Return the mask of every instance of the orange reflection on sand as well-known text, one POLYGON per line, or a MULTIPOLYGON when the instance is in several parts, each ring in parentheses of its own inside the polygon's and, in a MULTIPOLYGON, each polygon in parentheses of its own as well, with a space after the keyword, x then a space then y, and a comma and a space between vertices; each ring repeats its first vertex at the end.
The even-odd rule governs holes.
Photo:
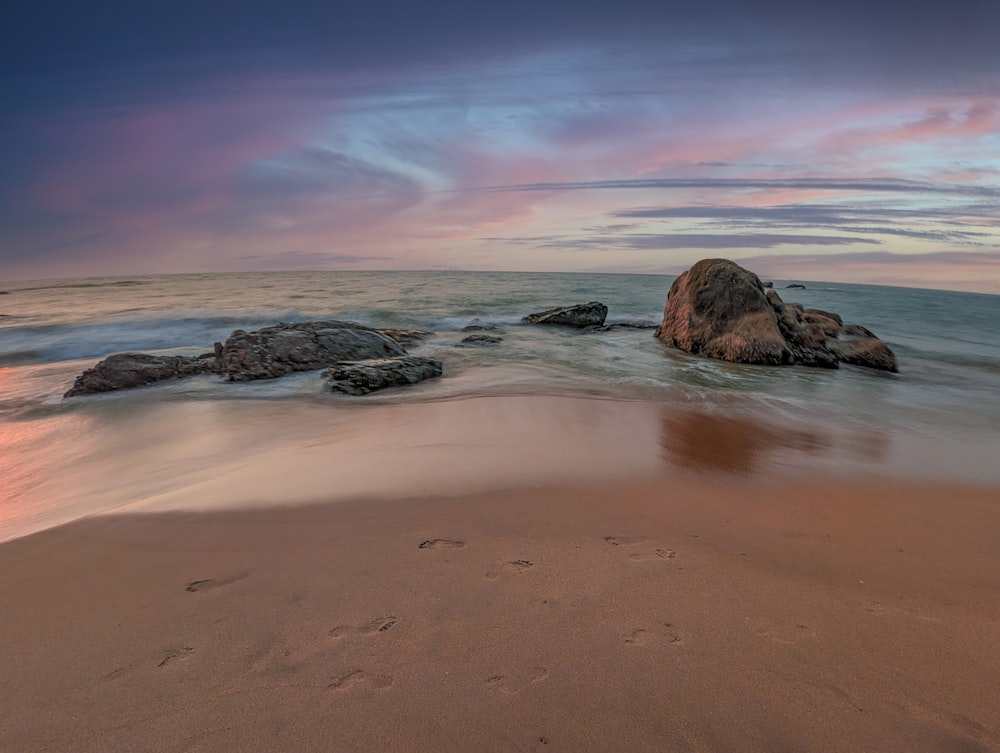
POLYGON ((662 417, 660 442, 663 460, 677 466, 708 472, 747 474, 759 472, 768 464, 780 459, 779 454, 785 450, 813 454, 829 453, 833 446, 833 439, 825 433, 810 429, 788 428, 743 418, 690 411, 669 412, 662 417))

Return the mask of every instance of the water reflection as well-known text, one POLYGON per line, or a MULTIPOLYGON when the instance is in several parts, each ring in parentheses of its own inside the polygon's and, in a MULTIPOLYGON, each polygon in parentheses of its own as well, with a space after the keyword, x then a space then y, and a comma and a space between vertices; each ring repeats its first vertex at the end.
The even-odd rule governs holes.
POLYGON ((798 426, 783 426, 776 423, 736 416, 693 411, 669 411, 662 416, 660 426, 661 460, 672 465, 703 472, 723 472, 731 474, 753 474, 778 465, 801 465, 802 456, 813 456, 819 461, 829 461, 846 449, 846 454, 870 461, 884 460, 889 440, 883 435, 867 431, 861 436, 836 436, 831 432, 798 426))

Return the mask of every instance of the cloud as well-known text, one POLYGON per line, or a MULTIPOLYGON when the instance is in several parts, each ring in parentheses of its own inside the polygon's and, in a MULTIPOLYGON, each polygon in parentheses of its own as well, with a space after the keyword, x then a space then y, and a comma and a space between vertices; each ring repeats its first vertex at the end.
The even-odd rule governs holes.
POLYGON ((974 196, 993 198, 1000 198, 1000 187, 975 185, 941 184, 914 180, 885 177, 860 179, 844 178, 774 178, 764 179, 742 178, 657 178, 529 183, 517 185, 473 187, 462 190, 492 192, 570 191, 580 190, 721 189, 740 189, 845 191, 881 193, 936 194, 974 196))
POLYGON ((879 241, 868 238, 838 236, 759 233, 707 234, 688 233, 668 234, 633 234, 584 237, 562 235, 505 238, 501 237, 480 238, 484 241, 562 250, 586 249, 611 250, 631 249, 635 250, 722 249, 772 248, 783 245, 830 246, 862 244, 878 244, 879 241))

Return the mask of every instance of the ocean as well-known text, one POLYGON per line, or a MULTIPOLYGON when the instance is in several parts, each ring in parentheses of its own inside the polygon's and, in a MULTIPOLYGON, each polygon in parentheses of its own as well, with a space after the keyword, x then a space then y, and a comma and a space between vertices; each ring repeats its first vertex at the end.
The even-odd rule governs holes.
POLYGON ((86 515, 111 510, 190 508, 254 499, 263 504, 406 491, 416 496, 444 489, 587 478, 596 473, 866 474, 993 485, 1000 480, 1000 296, 807 281, 804 289, 785 289, 791 281, 774 281, 784 300, 832 311, 877 333, 898 355, 898 375, 855 368, 756 367, 702 359, 668 348, 649 329, 617 328, 601 332, 519 325, 522 316, 551 307, 598 300, 609 307, 608 323, 659 322, 672 277, 646 275, 437 272, 280 272, 178 275, 0 282, 0 541, 86 515), (193 354, 209 351, 233 330, 314 319, 346 319, 378 327, 427 329, 434 335, 409 352, 439 358, 446 368, 443 378, 359 398, 324 393, 320 371, 249 383, 229 383, 216 376, 201 376, 115 393, 63 400, 76 375, 109 354, 128 351, 193 354), (459 348, 463 326, 492 326, 503 341, 495 347, 459 348))

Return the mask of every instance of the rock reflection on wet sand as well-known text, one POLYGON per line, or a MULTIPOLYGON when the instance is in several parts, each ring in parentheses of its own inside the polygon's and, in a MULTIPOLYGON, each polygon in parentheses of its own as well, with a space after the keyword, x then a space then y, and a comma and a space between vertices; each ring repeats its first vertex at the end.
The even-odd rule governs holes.
POLYGON ((736 416, 684 410, 664 412, 661 418, 660 446, 662 460, 671 465, 704 472, 724 472, 734 474, 754 474, 776 465, 800 464, 803 455, 826 459, 834 453, 845 451, 850 456, 872 460, 883 459, 887 451, 888 438, 868 431, 862 435, 844 437, 819 429, 785 426, 776 423, 736 416))

